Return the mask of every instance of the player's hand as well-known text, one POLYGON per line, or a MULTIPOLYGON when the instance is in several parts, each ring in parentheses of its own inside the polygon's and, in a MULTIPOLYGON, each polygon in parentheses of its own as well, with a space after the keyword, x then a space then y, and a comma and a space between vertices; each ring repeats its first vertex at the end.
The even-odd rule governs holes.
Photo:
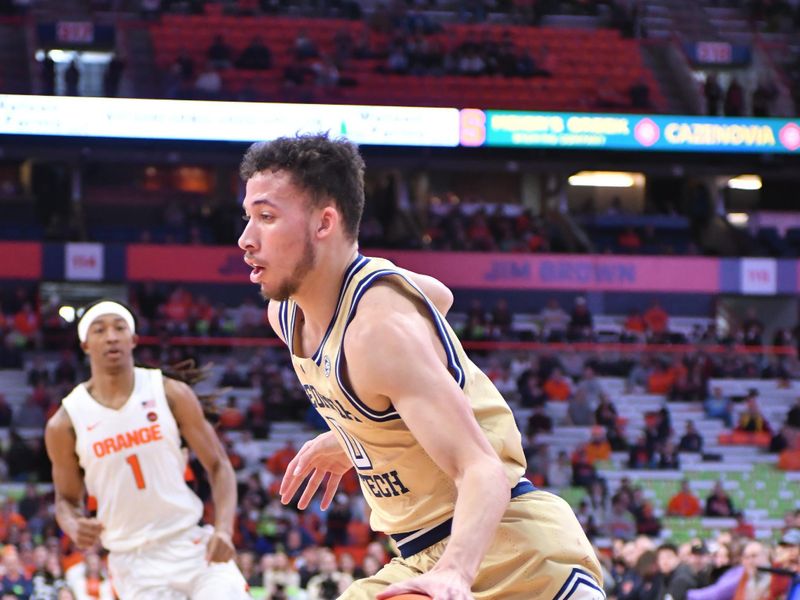
POLYGON ((290 503, 299 488, 307 476, 311 474, 309 481, 298 503, 298 508, 302 510, 307 507, 326 475, 328 476, 324 494, 321 504, 321 509, 326 510, 332 502, 342 476, 353 466, 349 458, 338 442, 333 431, 329 431, 320 435, 304 444, 288 466, 280 487, 281 501, 284 505, 290 503))
POLYGON ((230 534, 225 532, 215 531, 207 543, 206 556, 206 561, 211 562, 224 563, 234 558, 236 552, 230 534))
POLYGON ((77 547, 84 550, 91 548, 98 542, 104 527, 97 519, 82 517, 77 519, 77 526, 73 540, 77 547))
POLYGON ((471 582, 465 579, 463 574, 453 569, 442 569, 438 570, 434 569, 422 575, 390 586, 376 596, 376 600, 389 600, 393 596, 413 592, 426 594, 435 600, 474 600, 471 590, 471 582))

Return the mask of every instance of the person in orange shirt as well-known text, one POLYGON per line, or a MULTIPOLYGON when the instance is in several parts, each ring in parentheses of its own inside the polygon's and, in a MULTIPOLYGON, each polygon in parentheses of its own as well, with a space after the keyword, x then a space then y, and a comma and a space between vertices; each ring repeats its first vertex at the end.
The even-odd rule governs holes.
POLYGON ((663 363, 656 361, 655 369, 648 375, 648 392, 652 394, 668 394, 671 390, 674 382, 675 374, 673 370, 667 369, 663 363))
POLYGON ((702 510, 700 501, 697 497, 693 495, 690 489, 688 480, 684 479, 681 483, 681 489, 669 501, 667 509, 667 513, 671 516, 690 517, 699 516, 702 510))
POLYGON ((568 379, 564 376, 559 368, 554 368, 550 376, 544 384, 543 389, 547 398, 551 400, 564 401, 568 400, 572 393, 572 387, 568 379))
POLYGON ((592 432, 590 440, 586 445, 586 455, 590 463, 593 464, 598 461, 608 460, 611 455, 611 447, 606 438, 604 428, 596 425, 592 428, 592 432))
POLYGON ((668 328, 669 315, 660 305, 659 300, 653 300, 648 310, 644 313, 643 318, 649 332, 652 337, 661 337, 667 332, 668 328))
POLYGON ((288 440, 285 446, 279 450, 278 450, 267 460, 267 467, 272 474, 281 476, 285 473, 286 469, 291 461, 297 453, 297 451, 292 441, 288 440))
POLYGON ((629 314, 623 326, 626 333, 637 334, 641 334, 645 333, 647 327, 640 311, 638 310, 632 310, 629 314))

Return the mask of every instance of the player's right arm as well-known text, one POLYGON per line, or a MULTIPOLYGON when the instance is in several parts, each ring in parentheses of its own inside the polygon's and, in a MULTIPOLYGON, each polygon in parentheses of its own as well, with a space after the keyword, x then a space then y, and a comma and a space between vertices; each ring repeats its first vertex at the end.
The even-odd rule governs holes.
POLYGON ((83 477, 75 450, 76 438, 70 418, 62 406, 48 422, 45 431, 45 442, 48 454, 52 464, 52 472, 55 494, 56 519, 60 527, 75 543, 81 549, 91 548, 98 540, 103 527, 99 521, 86 517, 83 511, 85 490, 83 477))

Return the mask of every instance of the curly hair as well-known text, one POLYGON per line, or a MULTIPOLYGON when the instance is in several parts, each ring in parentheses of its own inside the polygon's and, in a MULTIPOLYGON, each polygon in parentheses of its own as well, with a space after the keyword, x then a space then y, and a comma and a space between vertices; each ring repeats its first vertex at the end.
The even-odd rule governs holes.
POLYGON ((273 172, 284 171, 291 175, 293 183, 310 194, 313 207, 322 207, 331 199, 341 214, 346 234, 353 240, 357 239, 364 203, 364 162, 355 144, 343 138, 330 139, 327 134, 319 133, 277 138, 271 141, 256 143, 250 146, 243 158, 240 167, 240 176, 246 181, 267 169, 273 172))

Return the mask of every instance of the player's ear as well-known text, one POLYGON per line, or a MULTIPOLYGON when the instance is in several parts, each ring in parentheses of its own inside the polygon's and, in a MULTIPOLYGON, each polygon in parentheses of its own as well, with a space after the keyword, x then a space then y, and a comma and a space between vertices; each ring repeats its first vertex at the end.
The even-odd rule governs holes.
POLYGON ((340 217, 338 212, 334 206, 328 205, 323 208, 320 212, 315 233, 316 237, 321 238, 329 237, 340 222, 340 217))
POLYGON ((80 345, 81 349, 83 350, 84 354, 88 355, 89 354, 88 349, 88 343, 86 342, 81 342, 80 345))
POLYGON ((134 348, 138 346, 139 337, 138 334, 133 334, 132 337, 132 344, 134 348))

